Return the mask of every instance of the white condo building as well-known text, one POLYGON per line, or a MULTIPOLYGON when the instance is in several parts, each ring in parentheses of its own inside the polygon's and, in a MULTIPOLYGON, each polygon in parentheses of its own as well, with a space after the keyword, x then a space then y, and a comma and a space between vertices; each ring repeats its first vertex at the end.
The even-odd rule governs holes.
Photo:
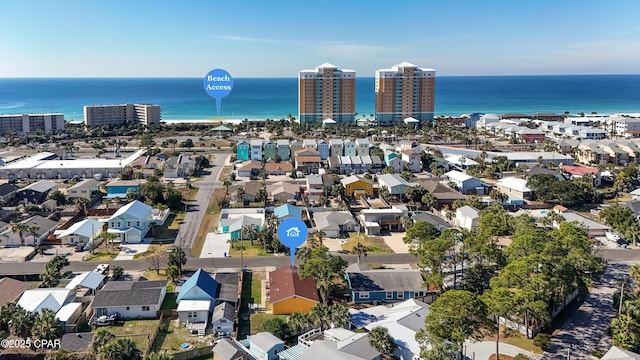
POLYGON ((161 117, 159 105, 143 104, 118 104, 116 105, 93 105, 84 107, 84 123, 88 126, 119 125, 127 123, 139 123, 148 126, 159 126, 161 117))
POLYGON ((64 118, 63 114, 56 113, 54 114, 24 114, 4 115, 0 115, 0 133, 6 135, 13 131, 18 135, 24 135, 34 131, 40 130, 46 133, 56 130, 64 130, 64 118))

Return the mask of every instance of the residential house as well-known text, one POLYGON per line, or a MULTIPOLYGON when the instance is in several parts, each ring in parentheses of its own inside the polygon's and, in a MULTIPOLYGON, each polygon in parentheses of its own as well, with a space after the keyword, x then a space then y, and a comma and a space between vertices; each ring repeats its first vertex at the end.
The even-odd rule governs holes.
POLYGON ((393 353, 394 358, 402 360, 414 360, 420 358, 421 347, 415 336, 419 332, 425 330, 425 319, 429 312, 429 305, 420 301, 414 299, 410 299, 400 303, 387 306, 381 305, 360 310, 350 309, 350 321, 353 326, 358 329, 365 329, 369 331, 377 327, 382 327, 387 329, 389 334, 396 346, 393 353))
POLYGON ((11 224, 0 233, 0 245, 5 247, 30 246, 36 246, 42 244, 42 242, 55 232, 58 227, 58 223, 57 222, 38 215, 33 216, 20 222, 33 229, 33 231, 24 232, 20 237, 20 233, 12 231, 14 230, 11 224))
POLYGON ((412 183, 408 182, 398 174, 381 174, 377 176, 379 186, 380 190, 383 186, 388 189, 390 194, 396 196, 401 196, 405 194, 407 188, 410 187, 417 186, 417 183, 412 183))
POLYGON ((255 360, 255 359, 244 346, 232 338, 223 338, 217 342, 213 348, 213 360, 255 360))
POLYGON ((302 149, 303 149, 303 144, 301 140, 297 140, 295 139, 290 142, 290 153, 292 158, 293 156, 293 160, 295 160, 295 156, 296 152, 302 149))
POLYGON ((330 148, 330 156, 343 156, 344 154, 343 143, 342 139, 336 138, 332 138, 329 140, 330 148))
POLYGON ((567 179, 559 172, 555 170, 546 168, 539 166, 535 166, 526 171, 526 175, 525 178, 527 179, 534 175, 542 174, 546 174, 554 176, 554 177, 560 181, 566 181, 567 179))
POLYGON ((445 179, 453 185, 460 193, 464 194, 483 195, 484 193, 484 185, 481 180, 466 174, 458 171, 453 170, 444 174, 445 179))
POLYGON ((0 307, 10 302, 16 302, 23 293, 28 287, 27 283, 7 277, 3 277, 5 278, 0 278, 0 307))
POLYGON ((239 202, 247 202, 249 203, 257 201, 257 196, 260 189, 264 188, 264 184, 259 181, 249 181, 229 186, 228 191, 234 201, 239 202), (242 196, 241 198, 237 198, 238 190, 241 189, 242 196))
POLYGON ((280 161, 289 161, 291 157, 291 154, 290 141, 286 139, 281 139, 276 141, 277 151, 277 156, 279 157, 280 161))
POLYGON ((273 315, 287 315, 297 311, 301 311, 305 313, 309 313, 312 307, 320 301, 313 278, 300 279, 297 267, 285 266, 269 273, 268 278, 269 285, 268 292, 269 300, 272 305, 273 315))
POLYGON ((258 231, 261 229, 265 221, 264 208, 228 208, 221 211, 219 223, 218 224, 220 232, 230 234, 230 240, 236 240, 241 238, 245 239, 249 239, 249 234, 245 234, 243 228, 246 226, 250 226, 254 228, 258 231))
POLYGON ((41 313, 43 309, 48 309, 54 312, 58 312, 64 305, 72 301, 76 293, 70 289, 62 288, 37 288, 24 291, 16 304, 28 312, 35 313, 41 313))
POLYGON ((527 187, 527 180, 519 178, 511 177, 507 177, 498 180, 496 184, 497 189, 504 194, 517 197, 521 199, 529 200, 533 200, 533 192, 531 188, 527 187))
POLYGON ((118 236, 117 240, 123 243, 141 243, 145 236, 156 222, 153 216, 152 207, 137 200, 135 200, 118 209, 109 219, 107 223, 108 227, 107 232, 116 234, 118 236))
POLYGON ((263 148, 263 153, 264 151, 263 158, 266 161, 271 159, 276 160, 277 148, 277 147, 276 143, 270 140, 268 140, 264 143, 263 148))
POLYGON ((14 184, 8 183, 3 183, 5 184, 0 184, 0 201, 4 204, 10 204, 13 199, 15 198, 17 190, 21 189, 20 188, 20 187, 14 184))
MULTIPOLYGON (((181 287, 176 300, 179 304, 183 301, 193 301, 195 300, 208 302, 207 314, 214 308, 220 286, 216 280, 207 272, 202 269, 198 269, 181 287)), ((185 324, 188 319, 188 315, 179 313, 180 322, 185 324)))
POLYGON ((395 172, 399 173, 403 171, 404 169, 404 163, 397 153, 392 151, 387 150, 384 154, 384 163, 386 167, 392 167, 395 172))
POLYGON ((248 337, 250 353, 257 359, 268 360, 279 360, 278 354, 284 350, 284 342, 276 337, 272 334, 267 332, 261 332, 248 337))
POLYGON ((292 163, 288 162, 275 162, 272 160, 267 161, 264 166, 264 171, 265 175, 275 175, 273 176, 285 175, 292 172, 294 168, 292 163))
POLYGON ((411 218, 414 223, 421 222, 426 222, 432 224, 437 229, 441 232, 452 227, 448 222, 441 218, 437 216, 427 212, 418 211, 414 211, 411 218))
POLYGON ((402 231, 402 223, 401 218, 409 214, 405 207, 403 208, 394 205, 389 209, 365 209, 361 211, 359 218, 360 224, 365 230, 365 234, 369 236, 375 236, 380 235, 381 230, 394 231, 402 231))
POLYGON ((456 208, 456 213, 455 224, 460 227, 467 230, 471 231, 476 228, 479 224, 480 213, 479 210, 473 207, 466 205, 457 209, 456 208))
POLYGON ((300 171, 306 174, 317 174, 319 169, 321 166, 321 161, 318 150, 308 149, 302 149, 295 152, 295 166, 296 170, 300 171))
POLYGON ((281 360, 291 360, 295 359, 304 360, 324 360, 328 359, 337 360, 380 360, 382 354, 370 345, 370 337, 368 333, 358 333, 342 328, 330 328, 319 334, 319 338, 299 341, 297 346, 300 349, 290 348, 280 353, 281 360), (302 354, 297 357, 293 354, 299 354, 302 349, 302 354))
POLYGON ((274 215, 281 221, 285 219, 293 217, 293 218, 297 218, 302 220, 302 212, 300 208, 296 206, 288 204, 284 204, 274 208, 274 215))
POLYGON ((236 159, 240 161, 247 161, 251 158, 249 156, 250 154, 250 146, 248 142, 244 140, 241 140, 236 146, 237 154, 236 159))
POLYGON ((72 199, 80 198, 91 199, 94 195, 98 193, 100 188, 100 182, 93 179, 85 179, 72 186, 67 189, 67 198, 72 199))
POLYGON ((182 178, 187 177, 191 175, 195 172, 196 164, 195 160, 193 157, 181 155, 171 157, 165 162, 164 169, 163 173, 165 178, 182 178))
POLYGON ((432 205, 434 208, 439 209, 443 208, 445 206, 449 206, 457 200, 466 200, 467 196, 445 185, 438 181, 434 177, 429 179, 418 179, 415 181, 436 198, 436 203, 432 205))
POLYGON ((422 167, 421 156, 420 152, 417 152, 418 147, 410 149, 403 150, 401 154, 401 160, 407 165, 407 170, 413 173, 422 172, 422 167))
POLYGON ((317 145, 317 149, 319 153, 321 160, 326 160, 329 158, 330 154, 330 145, 327 141, 320 139, 322 140, 318 140, 317 145))
POLYGON ((324 237, 331 238, 338 238, 340 234, 359 230, 360 226, 355 220, 352 214, 348 211, 318 211, 313 213, 314 221, 318 230, 324 232, 324 237))
POLYGON ((21 202, 27 204, 29 203, 34 204, 40 204, 44 202, 47 198, 50 193, 54 192, 57 188, 57 184, 51 181, 46 180, 42 180, 30 184, 16 191, 16 198, 21 202))
POLYGON ((261 162, 263 159, 263 140, 259 139, 253 139, 249 141, 250 149, 250 160, 253 160, 261 162))
POLYGON ((235 306, 227 302, 220 302, 214 309, 212 314, 211 321, 212 328, 218 336, 230 336, 234 329, 235 317, 236 311, 235 306))
POLYGON ((349 139, 347 139, 343 141, 343 155, 346 156, 354 156, 358 155, 357 152, 356 147, 356 143, 349 139))
POLYGON ((640 200, 640 188, 638 188, 630 192, 632 199, 633 200, 635 201, 640 200))
POLYGON ((564 211, 559 213, 564 217, 566 222, 576 222, 582 226, 587 229, 587 233, 590 238, 605 236, 607 231, 612 229, 608 226, 595 221, 591 220, 576 213, 564 211))
POLYGON ((298 184, 284 181, 280 181, 273 184, 267 184, 266 189, 268 194, 270 194, 273 200, 276 204, 280 204, 285 203, 290 200, 295 200, 300 199, 300 187, 298 184))
POLYGON ((254 160, 250 160, 242 163, 238 168, 237 172, 238 176, 243 177, 247 177, 254 176, 258 175, 259 171, 262 170, 262 165, 261 161, 254 160))
POLYGON ((352 301, 356 303, 378 303, 403 301, 407 299, 418 298, 422 298, 429 295, 432 302, 436 295, 430 292, 424 285, 424 280, 419 269, 378 269, 374 270, 367 266, 359 264, 353 264, 345 269, 345 278, 349 289, 350 289, 352 301))
POLYGON ((371 146, 370 142, 368 139, 364 138, 359 138, 355 140, 356 152, 356 154, 362 156, 369 155, 369 150, 371 146))
POLYGON ((62 245, 93 244, 98 239, 98 245, 101 240, 99 238, 104 224, 94 219, 89 218, 75 223, 65 230, 60 230, 56 231, 56 236, 60 241, 62 245))
POLYGON ((347 177, 340 180, 341 184, 345 189, 344 195, 347 197, 355 198, 357 199, 363 197, 372 197, 374 189, 374 182, 362 176, 352 175, 347 177))
POLYGON ((321 196, 323 191, 322 192, 322 187, 324 183, 322 177, 322 176, 315 174, 311 174, 306 177, 306 191, 309 196, 321 196))
POLYGON ((591 177, 593 180, 593 185, 597 187, 601 185, 602 179, 600 170, 598 168, 594 167, 578 165, 561 165, 560 167, 569 177, 571 179, 581 178, 587 176, 591 177))
POLYGON ((318 150, 317 145, 317 143, 315 139, 304 139, 302 143, 303 147, 303 149, 316 150, 318 150))
POLYGON ((95 316, 110 316, 116 313, 125 318, 156 318, 160 309, 166 293, 166 280, 159 281, 109 281, 102 289, 97 291, 92 304, 93 312, 95 316))
POLYGON ((129 192, 139 193, 142 182, 143 181, 136 179, 132 180, 114 180, 110 182, 106 185, 107 193, 106 198, 119 198, 124 199, 129 192))
POLYGON ((613 345, 600 359, 603 360, 640 360, 640 354, 635 353, 631 351, 622 349, 613 345))

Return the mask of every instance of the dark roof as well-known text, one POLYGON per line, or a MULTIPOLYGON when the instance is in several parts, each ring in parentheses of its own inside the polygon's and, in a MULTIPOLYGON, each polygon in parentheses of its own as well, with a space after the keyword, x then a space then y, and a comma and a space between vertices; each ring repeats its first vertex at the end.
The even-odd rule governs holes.
POLYGON ((67 333, 63 334, 60 344, 60 348, 69 351, 73 352, 84 351, 89 350, 94 334, 95 333, 89 332, 84 332, 80 333, 67 333))
POLYGON ((465 200, 466 196, 456 191, 441 183, 434 179, 418 179, 413 182, 417 182, 420 185, 426 190, 434 195, 438 201, 446 201, 465 200))
POLYGON ((16 190, 20 189, 20 187, 14 184, 6 183, 2 184, 0 184, 0 196, 5 196, 11 193, 16 191, 16 190))
POLYGON ((223 302, 215 306, 214 310, 212 314, 211 322, 213 323, 223 318, 229 320, 233 322, 235 317, 235 307, 229 303, 223 302))
POLYGON ((0 280, 0 306, 1 306, 9 302, 16 301, 21 294, 25 291, 28 286, 28 284, 24 282, 16 280, 11 278, 6 277, 1 279, 0 280))
POLYGON ((559 172, 554 170, 541 167, 536 165, 529 169, 530 170, 526 172, 526 177, 528 177, 539 174, 547 174, 555 176, 559 180, 566 180, 566 178, 559 172))
POLYGON ((449 223, 435 215, 428 213, 424 212, 422 213, 413 215, 412 218, 415 222, 422 221, 430 223, 436 226, 437 227, 445 228, 449 228, 453 227, 449 223))
POLYGON ((239 273, 235 272, 230 273, 216 273, 213 277, 220 285, 218 296, 218 300, 236 303, 238 301, 239 279, 239 273))
POLYGON ((620 206, 624 208, 628 208, 632 211, 635 216, 638 216, 640 213, 640 200, 635 200, 633 201, 623 202, 619 203, 620 206))
POLYGON ((415 269, 383 269, 359 271, 352 269, 347 269, 347 273, 351 284, 352 291, 383 291, 406 290, 417 290, 425 288, 423 284, 424 281, 419 270, 415 269))
POLYGON ((214 273, 213 277, 219 284, 238 285, 239 281, 239 273, 235 272, 232 272, 228 273, 214 273))
POLYGON ((38 215, 34 215, 34 216, 22 222, 29 225, 29 226, 37 226, 36 234, 41 235, 50 230, 58 226, 57 222, 44 217, 38 215))
POLYGON ((303 280, 299 277, 297 267, 286 266, 269 273, 270 291, 270 300, 272 304, 293 296, 299 296, 314 301, 319 302, 319 297, 313 279, 310 277, 303 280))
POLYGON ((161 281, 110 281, 100 290, 96 294, 92 306, 93 308, 147 305, 157 305, 159 301, 167 282, 165 279, 161 281))

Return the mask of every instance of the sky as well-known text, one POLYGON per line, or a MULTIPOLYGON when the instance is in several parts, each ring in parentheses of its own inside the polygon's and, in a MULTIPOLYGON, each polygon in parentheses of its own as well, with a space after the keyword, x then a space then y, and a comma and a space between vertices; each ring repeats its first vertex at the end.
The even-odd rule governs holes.
POLYGON ((210 69, 223 68, 236 77, 296 77, 299 70, 312 69, 326 61, 344 69, 354 69, 360 77, 374 76, 375 71, 404 61, 436 70, 439 75, 640 74, 640 26, 636 18, 640 12, 640 0, 604 0, 444 0, 368 1, 332 0, 315 1, 297 0, 193 0, 189 1, 147 0, 88 1, 84 0, 0 1, 0 77, 203 77, 210 69))

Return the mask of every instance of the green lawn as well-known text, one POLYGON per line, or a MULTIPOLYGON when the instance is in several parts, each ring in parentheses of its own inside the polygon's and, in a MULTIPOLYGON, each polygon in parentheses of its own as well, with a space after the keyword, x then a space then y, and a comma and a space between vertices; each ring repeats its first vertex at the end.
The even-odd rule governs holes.
POLYGON ((252 275, 251 291, 252 303, 256 304, 260 304, 262 299, 261 298, 261 286, 262 280, 266 280, 266 274, 263 272, 253 272, 252 275))
MULTIPOLYGON (((244 256, 257 256, 264 255, 263 247, 261 245, 257 240, 253 240, 254 244, 253 247, 250 243, 250 240, 243 240, 242 242, 244 246, 244 256)), ((240 257, 241 253, 240 246, 238 242, 232 242, 229 252, 229 256, 236 257, 240 257)))
POLYGON ((255 313, 250 316, 250 328, 251 334, 253 334, 264 331, 263 329, 263 325, 265 321, 271 318, 277 317, 281 318, 285 320, 287 319, 287 315, 277 315, 262 313, 255 313))
POLYGON ((249 314, 248 304, 252 301, 252 283, 253 273, 249 271, 243 273, 242 287, 241 294, 241 301, 240 308, 238 316, 238 329, 236 338, 240 340, 244 339, 251 334, 251 322, 249 314))
POLYGON ((525 350, 531 351, 537 354, 542 354, 543 352, 541 348, 533 345, 533 339, 528 339, 523 336, 516 335, 512 335, 505 338, 501 338, 501 342, 513 345, 521 348, 525 350))
POLYGON ((89 254, 91 255, 87 256, 86 261, 94 261, 113 260, 119 253, 119 251, 112 251, 104 249, 99 251, 94 252, 94 254, 89 254))
POLYGON ((167 291, 165 297, 161 306, 161 310, 177 309, 177 304, 176 300, 177 298, 177 293, 167 291))
POLYGON ((353 248, 357 245, 358 241, 371 249, 367 254, 384 253, 393 253, 393 249, 389 248, 381 237, 371 237, 364 234, 359 234, 351 233, 346 243, 341 245, 342 249, 346 251, 351 252, 353 248))
POLYGON ((161 322, 157 320, 126 320, 114 326, 98 327, 94 332, 98 329, 103 328, 108 330, 118 337, 128 337, 136 343, 137 348, 141 350, 144 353, 150 347, 149 338, 153 334, 161 322))
POLYGON ((159 330, 154 347, 154 352, 164 353, 165 351, 170 354, 181 352, 182 350, 180 346, 184 343, 188 343, 196 347, 206 346, 212 339, 211 334, 204 338, 200 338, 196 335, 191 334, 184 325, 180 325, 178 319, 167 319, 163 320, 164 327, 165 325, 167 330, 159 330))

